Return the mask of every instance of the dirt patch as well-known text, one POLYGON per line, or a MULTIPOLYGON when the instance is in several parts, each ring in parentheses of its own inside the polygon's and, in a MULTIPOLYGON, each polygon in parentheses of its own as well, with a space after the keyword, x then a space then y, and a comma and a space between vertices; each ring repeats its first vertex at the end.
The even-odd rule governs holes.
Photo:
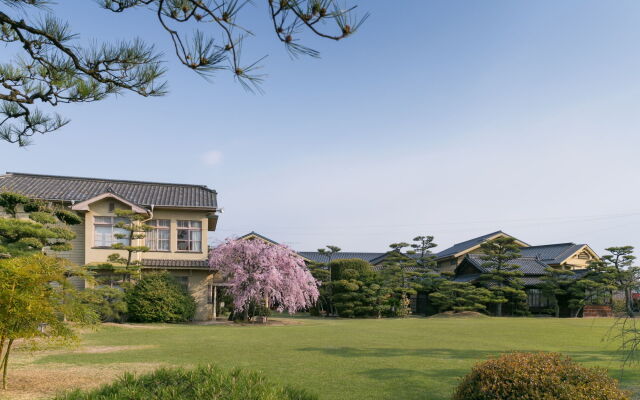
POLYGON ((152 348, 158 346, 150 345, 132 345, 126 346, 94 346, 82 347, 77 349, 72 352, 74 353, 97 354, 104 353, 108 353, 122 351, 130 350, 147 349, 152 348))
POLYGON ((219 319, 214 321, 204 321, 194 322, 193 325, 212 325, 235 326, 279 326, 298 325, 302 325, 305 323, 302 321, 285 318, 280 319, 278 318, 271 318, 265 323, 251 322, 247 323, 243 322, 237 322, 219 319))
POLYGON ((484 314, 477 312, 469 311, 457 312, 449 311, 447 312, 440 313, 432 316, 429 318, 459 318, 463 317, 472 318, 487 318, 488 316, 484 314))
POLYGON ((141 373, 149 372, 161 366, 161 363, 121 363, 96 366, 70 366, 66 364, 50 364, 20 367, 9 371, 9 387, 7 391, 0 391, 0 399, 7 400, 19 400, 42 399, 50 398, 60 392, 78 388, 82 389, 93 388, 112 381, 126 371, 141 373))
POLYGON ((110 326, 123 328, 140 329, 165 329, 168 327, 156 325, 141 324, 119 323, 115 323, 109 322, 107 323, 103 323, 102 326, 110 326))

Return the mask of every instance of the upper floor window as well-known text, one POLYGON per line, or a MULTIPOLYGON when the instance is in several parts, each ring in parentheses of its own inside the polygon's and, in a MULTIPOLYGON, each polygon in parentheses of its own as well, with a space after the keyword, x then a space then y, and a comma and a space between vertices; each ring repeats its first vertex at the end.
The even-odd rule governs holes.
POLYGON ((130 232, 128 230, 114 226, 119 222, 122 222, 128 225, 129 220, 125 218, 97 216, 94 219, 94 245, 97 247, 109 247, 115 243, 121 243, 125 245, 129 245, 129 238, 117 239, 113 234, 124 234, 128 236, 130 232))
POLYGON ((202 221, 177 220, 177 241, 178 251, 185 251, 202 252, 202 221))
POLYGON ((154 227, 154 229, 150 231, 146 232, 146 236, 145 245, 149 247, 150 251, 170 251, 170 220, 161 219, 159 220, 154 220, 148 221, 144 224, 154 227))

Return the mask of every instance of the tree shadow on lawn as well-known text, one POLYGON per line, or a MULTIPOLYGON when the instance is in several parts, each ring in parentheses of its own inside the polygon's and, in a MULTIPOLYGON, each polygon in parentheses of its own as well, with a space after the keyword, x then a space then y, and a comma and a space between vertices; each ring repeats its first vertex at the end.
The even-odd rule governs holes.
POLYGON ((462 349, 428 348, 407 349, 399 348, 368 348, 346 347, 309 347, 297 349, 300 351, 311 352, 319 352, 328 355, 348 358, 369 357, 377 357, 381 358, 392 357, 414 357, 464 359, 485 359, 491 356, 496 356, 506 351, 498 350, 484 350, 462 349))
MULTIPOLYGON (((347 347, 309 347, 297 349, 300 351, 321 353, 329 356, 347 358, 385 358, 408 357, 419 357, 427 359, 458 360, 464 360, 478 362, 491 358, 495 358, 504 353, 519 352, 528 352, 537 353, 545 350, 539 349, 508 349, 484 350, 437 348, 417 348, 412 349, 394 348, 369 348, 347 347)), ((581 363, 588 363, 592 366, 596 365, 608 369, 611 376, 626 383, 631 383, 640 377, 640 368, 638 364, 622 367, 623 354, 617 350, 580 351, 572 350, 568 351, 560 351, 560 353, 569 356, 575 361, 581 363)))
MULTIPOLYGON (((412 349, 398 348, 369 348, 349 347, 343 346, 341 347, 309 347, 297 349, 300 351, 325 353, 327 355, 349 358, 366 357, 418 357, 450 359, 467 359, 482 360, 492 357, 496 357, 501 354, 515 352, 530 352, 535 353, 545 351, 541 349, 504 349, 486 350, 464 349, 438 348, 416 348, 412 349)), ((560 353, 567 355, 576 361, 581 362, 595 362, 615 364, 622 360, 622 354, 616 350, 590 351, 572 351, 560 351, 560 353)))
POLYGON ((371 369, 358 373, 379 382, 394 385, 390 388, 393 393, 394 398, 400 398, 409 400, 418 399, 428 399, 433 400, 446 399, 450 399, 453 389, 456 385, 459 379, 469 372, 465 369, 437 369, 425 371, 418 371, 409 369, 395 368, 382 368, 378 369, 371 369))

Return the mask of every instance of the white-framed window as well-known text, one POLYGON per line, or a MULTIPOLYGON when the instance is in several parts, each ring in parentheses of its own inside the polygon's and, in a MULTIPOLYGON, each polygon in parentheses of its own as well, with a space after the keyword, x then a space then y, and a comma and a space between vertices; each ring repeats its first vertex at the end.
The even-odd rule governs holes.
POLYGON ((94 219, 94 247, 111 247, 112 244, 119 243, 129 246, 129 238, 117 239, 113 234, 124 234, 128 236, 130 232, 125 229, 119 228, 115 226, 118 222, 122 222, 126 224, 130 222, 127 218, 122 218, 107 216, 96 216, 94 219))
POLYGON ((202 252, 202 221, 181 220, 177 220, 177 251, 183 251, 202 252))
POLYGON ((170 220, 166 219, 160 219, 148 221, 144 224, 155 227, 154 229, 146 232, 145 245, 152 251, 170 251, 170 220))

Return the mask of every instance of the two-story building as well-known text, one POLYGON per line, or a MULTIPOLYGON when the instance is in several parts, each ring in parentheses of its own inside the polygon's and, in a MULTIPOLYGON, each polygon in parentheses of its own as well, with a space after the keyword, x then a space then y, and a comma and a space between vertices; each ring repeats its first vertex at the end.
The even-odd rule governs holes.
POLYGON ((151 250, 143 253, 134 253, 141 263, 143 272, 151 270, 167 270, 186 286, 197 302, 196 320, 207 320, 216 317, 213 298, 216 286, 223 284, 208 268, 208 232, 215 231, 218 218, 217 192, 202 185, 178 184, 29 174, 9 172, 0 176, 0 190, 20 193, 29 197, 63 204, 78 213, 83 219, 83 224, 71 226, 77 237, 71 242, 73 249, 68 252, 56 253, 79 265, 93 265, 104 264, 110 254, 117 253, 111 246, 118 241, 128 244, 127 239, 118 239, 113 234, 126 233, 116 226, 119 220, 115 213, 117 209, 131 210, 145 216, 145 224, 155 227, 142 239, 135 240, 133 245, 145 245, 151 250))

